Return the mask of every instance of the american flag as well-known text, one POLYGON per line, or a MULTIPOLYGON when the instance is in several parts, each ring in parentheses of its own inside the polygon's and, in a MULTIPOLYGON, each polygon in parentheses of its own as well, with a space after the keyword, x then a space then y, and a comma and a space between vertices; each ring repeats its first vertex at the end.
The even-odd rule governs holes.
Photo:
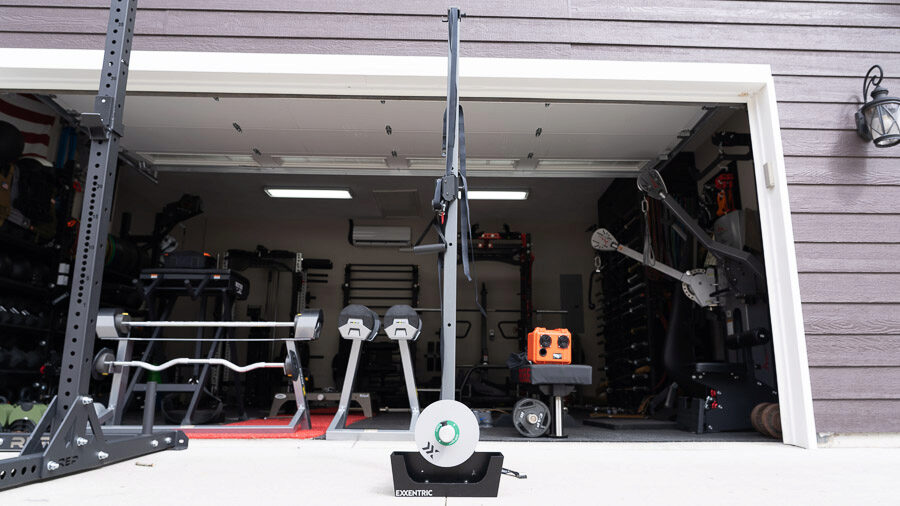
POLYGON ((13 124, 22 132, 25 143, 23 157, 33 157, 52 164, 55 159, 60 130, 60 123, 51 109, 31 94, 18 94, 9 93, 0 95, 0 120, 13 124))

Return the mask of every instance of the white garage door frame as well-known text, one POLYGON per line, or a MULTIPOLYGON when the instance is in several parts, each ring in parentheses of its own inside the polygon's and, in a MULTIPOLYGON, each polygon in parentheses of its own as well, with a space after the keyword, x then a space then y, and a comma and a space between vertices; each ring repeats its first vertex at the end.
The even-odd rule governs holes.
MULTIPOLYGON (((816 437, 802 313, 781 137, 772 75, 768 65, 463 58, 460 64, 460 93, 462 99, 514 99, 715 103, 738 103, 747 105, 752 142, 771 314, 784 443, 814 449, 816 437)), ((128 84, 129 93, 338 97, 443 97, 446 93, 447 58, 433 57, 166 52, 133 51, 128 84)), ((102 50, 0 49, 0 89, 51 93, 96 92, 99 84, 102 50)))

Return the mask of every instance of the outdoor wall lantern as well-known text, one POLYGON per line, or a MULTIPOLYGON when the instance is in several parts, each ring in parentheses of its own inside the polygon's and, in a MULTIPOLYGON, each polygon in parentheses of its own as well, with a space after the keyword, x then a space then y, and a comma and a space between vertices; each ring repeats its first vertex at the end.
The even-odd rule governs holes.
POLYGON ((880 86, 883 78, 883 71, 879 65, 874 65, 868 71, 864 81, 863 100, 866 99, 870 85, 874 85, 875 89, 871 93, 872 100, 864 104, 856 114, 857 132, 863 139, 873 141, 876 147, 890 147, 900 143, 900 98, 888 96, 889 91, 880 86))

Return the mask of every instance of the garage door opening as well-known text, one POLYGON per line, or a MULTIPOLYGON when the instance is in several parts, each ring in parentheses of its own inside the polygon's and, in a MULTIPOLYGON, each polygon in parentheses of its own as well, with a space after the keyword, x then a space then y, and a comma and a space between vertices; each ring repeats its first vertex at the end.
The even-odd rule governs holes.
MULTIPOLYGON (((585 362, 600 369, 594 371, 590 406, 583 393, 571 406, 647 412, 613 383, 624 381, 621 370, 615 371, 603 362, 615 350, 604 314, 599 320, 585 305, 606 303, 603 268, 621 274, 614 263, 643 272, 650 282, 667 279, 659 267, 691 259, 694 267, 710 266, 699 249, 681 253, 667 242, 690 241, 691 234, 665 221, 664 198, 645 201, 635 189, 636 170, 664 154, 671 159, 661 174, 669 193, 707 227, 711 218, 681 202, 682 189, 692 187, 699 201, 704 183, 711 182, 716 218, 721 210, 740 210, 732 224, 731 243, 755 250, 764 264, 772 349, 768 361, 759 354, 767 345, 731 348, 736 341, 766 340, 753 333, 735 335, 751 318, 744 309, 726 321, 718 349, 694 301, 682 305, 680 326, 699 339, 680 342, 685 347, 673 355, 686 365, 738 362, 754 375, 771 375, 777 385, 785 442, 805 446, 815 445, 804 342, 778 128, 769 72, 761 66, 464 59, 461 88, 466 109, 473 188, 527 192, 525 201, 473 201, 472 213, 485 242, 531 234, 534 256, 532 287, 534 323, 549 327, 574 324, 572 306, 581 306, 585 335, 578 339, 585 362), (586 245, 597 226, 642 255, 640 264, 618 253, 600 252, 600 274, 587 301, 587 278, 594 269, 595 250, 586 245), (594 107, 596 114, 582 114, 588 128, 559 128, 554 138, 554 111, 567 111, 560 118, 574 117, 594 107), (506 120, 509 132, 491 137, 491 127, 476 127, 479 106, 487 119, 506 120), (716 106, 712 131, 689 137, 684 134, 716 106), (724 160, 698 180, 720 149, 729 156, 752 153, 752 160, 724 160), (643 229, 637 243, 627 232, 636 209, 643 229), (565 294, 585 294, 581 302, 567 299, 565 294), (590 132, 590 125, 605 125, 603 132, 590 132), (615 124, 589 123, 600 116, 615 124), (556 261, 542 272, 539 261, 556 261), (635 192, 636 202, 629 202, 628 191, 635 192)), ((137 99, 164 99, 176 106, 146 105, 148 121, 129 115, 125 146, 140 169, 142 157, 155 167, 159 185, 137 187, 135 173, 123 171, 117 192, 116 219, 120 219, 123 202, 134 211, 124 230, 152 229, 153 213, 188 189, 222 194, 208 199, 205 214, 185 223, 188 232, 201 222, 206 235, 186 232, 184 228, 173 228, 175 240, 204 251, 219 235, 240 235, 242 229, 267 237, 301 236, 308 242, 284 250, 296 252, 329 241, 316 241, 308 228, 316 223, 322 238, 331 237, 335 252, 352 246, 354 229, 386 224, 407 229, 414 240, 425 229, 421 220, 440 163, 434 148, 440 133, 405 129, 388 115, 378 116, 395 104, 414 104, 426 111, 429 97, 440 97, 445 61, 439 58, 321 57, 307 55, 211 55, 198 61, 192 72, 181 72, 172 62, 188 55, 134 54, 129 108, 137 99), (350 201, 280 201, 266 196, 264 187, 323 187, 348 190, 350 201), (157 121, 165 107, 179 108, 177 101, 194 101, 184 109, 216 126, 195 125, 191 130, 157 121), (309 109, 302 140, 290 130, 301 130, 287 102, 275 106, 284 114, 270 114, 278 100, 331 102, 328 108, 309 109), (388 144, 363 154, 351 149, 377 137, 417 147, 395 149, 388 144), (335 144, 322 126, 330 122, 352 134, 335 144), (220 117, 205 107, 231 101, 244 104, 220 117), (352 127, 358 121, 370 122, 371 136, 352 127), (358 112, 334 104, 366 103, 358 112)), ((57 92, 74 110, 90 109, 75 93, 94 87, 79 76, 91 68, 89 55, 69 55, 51 80, 21 55, 10 60, 5 89, 57 92)), ((479 262, 478 286, 461 286, 461 308, 466 295, 487 286, 488 309, 514 310, 522 289, 510 303, 502 298, 507 277, 521 280, 521 266, 488 265, 496 262, 479 262)), ((641 341, 649 354, 629 359, 631 381, 648 380, 647 393, 657 394, 669 379, 651 370, 660 353, 666 355, 666 338, 661 344, 641 341)), ((396 251, 366 248, 365 262, 332 263, 326 283, 343 283, 345 265, 397 263, 396 251)), ((495 371, 477 371, 463 385, 469 394, 477 394, 475 381, 487 387, 503 384, 495 371)), ((340 364, 326 364, 310 350, 311 371, 319 369, 319 386, 327 386, 340 364)), ((491 341, 486 321, 489 362, 500 360, 517 339, 491 341)), ((660 294, 662 312, 669 326, 678 286, 675 280, 660 294)), ((470 365, 482 360, 478 320, 473 318, 469 337, 470 365)), ((316 283, 307 284, 314 296, 339 308, 344 295, 336 290, 316 295, 316 283)), ((416 353, 416 373, 428 369, 427 333, 416 353)), ((261 285, 275 294, 289 281, 267 275, 261 285)), ((718 391, 689 406, 708 408, 717 402, 718 391)), ((426 115, 430 125, 439 124, 441 101, 426 115)), ((708 374, 734 374, 736 368, 708 366, 708 374)), ((327 254, 305 258, 328 260, 327 254)))
MULTIPOLYGON (((566 433, 572 441, 766 440, 750 423, 753 406, 779 403, 765 271, 750 272, 764 260, 747 107, 722 104, 483 100, 465 102, 470 192, 501 192, 470 202, 476 278, 471 283, 459 274, 458 399, 482 413, 484 440, 516 440, 546 434, 547 425, 513 421, 518 400, 531 398, 516 411, 549 418, 550 398, 516 380, 506 365, 510 355, 524 351, 534 328, 569 330, 572 363, 591 366, 591 381, 565 396, 566 433), (636 177, 647 168, 658 168, 668 194, 686 213, 680 218, 655 195, 639 190, 636 177), (742 264, 705 246, 711 242, 749 253, 742 264)), ((440 118, 444 104, 436 100, 289 98, 136 95, 127 98, 125 156, 140 169, 120 168, 101 307, 116 307, 149 319, 218 319, 277 321, 308 307, 325 311, 323 337, 300 348, 311 407, 332 410, 346 373, 350 345, 338 335, 338 315, 347 304, 365 304, 381 316, 395 303, 419 309, 424 331, 410 349, 420 404, 436 400, 440 389, 439 289, 435 259, 397 250, 420 240, 428 241, 434 180, 442 171, 440 118), (156 287, 159 268, 193 261, 234 274, 244 288, 234 300, 210 302, 185 288, 177 301, 156 287), (203 211, 158 234, 174 202, 186 205, 185 195, 200 197, 203 211), (349 199, 277 199, 278 190, 345 190, 349 199), (300 271, 289 268, 300 257, 300 271)), ((203 378, 201 367, 188 365, 160 373, 161 386, 206 381, 198 405, 191 407, 190 423, 239 423, 291 412, 290 380, 260 371, 242 377, 224 369, 203 378)), ((364 346, 355 389, 364 417, 351 428, 403 428, 410 414, 399 350, 394 343, 382 336, 364 346)), ((213 356, 241 363, 284 361, 284 349, 275 342, 253 343, 253 337, 287 337, 287 330, 239 329, 229 336, 251 340, 215 349, 170 342, 143 357, 156 364, 177 356, 213 356)), ((191 395, 161 388, 158 424, 183 424, 191 395)), ((129 406, 118 423, 140 423, 143 379, 117 404, 129 406)), ((62 108, 80 113, 92 109, 93 96, 63 93, 54 99, 62 108)), ((764 432, 781 421, 776 413, 763 418, 760 408, 754 422, 764 432)), ((94 397, 109 402, 110 385, 98 381, 94 397)), ((162 331, 177 338, 184 329, 162 331)), ((145 352, 139 342, 133 356, 145 352)))

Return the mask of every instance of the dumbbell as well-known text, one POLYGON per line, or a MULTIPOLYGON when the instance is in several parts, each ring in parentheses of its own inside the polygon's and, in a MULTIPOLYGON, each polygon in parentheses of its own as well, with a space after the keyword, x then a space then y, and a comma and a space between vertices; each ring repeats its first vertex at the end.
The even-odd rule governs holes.
POLYGON ((6 302, 0 302, 0 324, 5 324, 10 323, 13 317, 12 313, 9 310, 5 303, 6 302))
POLYGON ((32 274, 32 264, 28 259, 22 258, 12 260, 12 263, 10 273, 10 278, 19 281, 30 281, 32 274))
POLYGON ((36 369, 41 365, 43 361, 40 352, 33 350, 25 353, 25 366, 30 369, 36 369))
POLYGON ((8 253, 4 252, 0 252, 0 277, 8 277, 10 273, 12 265, 12 260, 8 253))
POLYGON ((15 325, 24 325, 27 317, 20 308, 15 306, 7 307, 7 310, 11 313, 11 317, 8 323, 15 325))
POLYGON ((51 271, 49 267, 44 263, 40 263, 32 266, 31 283, 37 285, 42 286, 46 285, 49 281, 51 276, 51 271))
POLYGON ((35 312, 29 312, 26 317, 25 325, 30 327, 39 328, 45 326, 46 319, 46 315, 43 313, 36 314, 35 312))
POLYGON ((381 326, 381 322, 378 316, 375 312, 364 306, 360 305, 349 305, 342 310, 338 317, 338 326, 340 335, 345 339, 354 340, 372 341, 376 337, 381 326))
POLYGON ((25 364, 26 360, 26 354, 20 349, 15 347, 8 351, 7 360, 7 366, 11 369, 16 369, 20 367, 25 364))

